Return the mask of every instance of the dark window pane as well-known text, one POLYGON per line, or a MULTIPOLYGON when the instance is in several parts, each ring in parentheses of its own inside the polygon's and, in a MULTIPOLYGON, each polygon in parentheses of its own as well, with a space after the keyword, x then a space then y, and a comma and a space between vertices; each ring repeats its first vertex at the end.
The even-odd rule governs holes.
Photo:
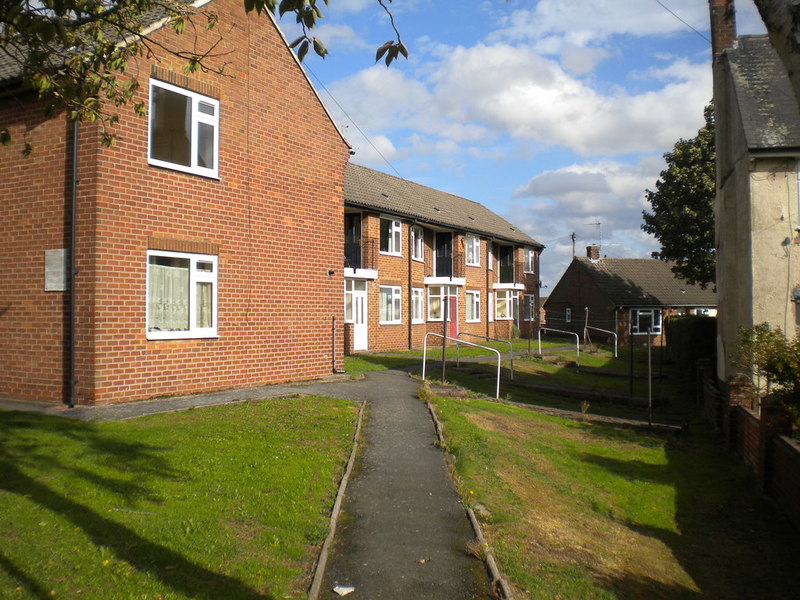
POLYGON ((185 166, 191 166, 191 125, 192 119, 190 98, 178 93, 155 86, 153 85, 151 103, 151 158, 185 166))

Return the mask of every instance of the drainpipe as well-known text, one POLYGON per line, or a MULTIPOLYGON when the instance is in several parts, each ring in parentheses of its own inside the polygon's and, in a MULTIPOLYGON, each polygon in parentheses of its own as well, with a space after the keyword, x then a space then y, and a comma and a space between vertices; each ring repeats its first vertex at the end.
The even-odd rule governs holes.
POLYGON ((408 310, 407 314, 408 322, 408 333, 407 340, 408 350, 413 349, 413 327, 412 322, 413 310, 412 265, 412 256, 413 248, 412 233, 412 228, 416 225, 417 221, 413 221, 409 226, 408 242, 408 265, 407 269, 408 287, 408 310))
POLYGON ((76 118, 73 123, 71 193, 70 242, 70 246, 68 254, 69 309, 69 392, 66 403, 69 408, 75 407, 76 393, 76 286, 75 282, 77 273, 76 262, 76 236, 77 228, 76 224, 77 208, 78 161, 78 144, 79 124, 76 118))

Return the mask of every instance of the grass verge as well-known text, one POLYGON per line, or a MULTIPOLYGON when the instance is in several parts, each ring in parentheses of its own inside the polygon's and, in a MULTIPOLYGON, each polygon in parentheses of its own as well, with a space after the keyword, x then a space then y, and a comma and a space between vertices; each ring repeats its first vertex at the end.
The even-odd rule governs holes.
POLYGON ((0 411, 0 598, 193 599, 247 600, 304 597, 313 558, 327 531, 329 513, 351 444, 358 409, 346 401, 313 397, 268 400, 160 415, 112 423, 93 424, 35 414, 0 411))
POLYGON ((447 449, 452 455, 461 495, 476 510, 503 569, 513 582, 518 599, 661 599, 665 600, 795 598, 800 585, 800 574, 796 567, 800 546, 796 532, 754 493, 746 468, 733 463, 709 433, 696 431, 687 438, 648 436, 626 430, 569 421, 479 399, 434 398, 437 413, 444 426, 447 449))

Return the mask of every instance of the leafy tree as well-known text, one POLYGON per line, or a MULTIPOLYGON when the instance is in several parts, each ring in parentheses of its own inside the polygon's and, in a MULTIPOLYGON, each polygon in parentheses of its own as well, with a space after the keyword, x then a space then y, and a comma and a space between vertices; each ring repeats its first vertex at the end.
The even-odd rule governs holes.
POLYGON ((714 222, 713 207, 715 192, 715 153, 713 108, 710 104, 704 110, 705 124, 691 140, 680 139, 675 145, 673 151, 664 154, 668 167, 661 172, 655 191, 647 190, 646 196, 652 208, 652 212, 643 211, 643 230, 655 236, 661 244, 660 259, 674 263, 672 270, 677 276, 691 283, 699 283, 703 288, 715 282, 714 222))
MULTIPOLYGON (((218 20, 211 4, 197 10, 186 0, 0 0, 0 56, 4 63, 11 63, 19 75, 11 86, 32 89, 46 100, 49 114, 67 109, 70 118, 101 122, 104 127, 104 143, 111 144, 115 136, 106 129, 118 120, 112 109, 131 102, 140 84, 137 77, 125 72, 131 59, 160 50, 182 59, 187 73, 200 69, 220 72, 224 70, 224 54, 218 49, 222 38, 206 47, 198 48, 189 34, 170 45, 159 44, 149 33, 148 25, 163 19, 178 35, 195 28, 212 29, 218 20)), ((302 61, 310 49, 323 58, 328 52, 322 41, 309 33, 323 16, 318 0, 243 0, 243 12, 293 14, 303 33, 291 44, 302 61)), ((400 38, 387 4, 393 0, 375 0, 388 14, 396 36, 377 49, 376 60, 384 59, 387 66, 400 55, 407 57, 408 53, 400 38)), ((0 143, 9 143, 9 131, 0 122, 0 143)), ((138 103, 132 107, 139 114, 145 114, 145 105, 138 103)))

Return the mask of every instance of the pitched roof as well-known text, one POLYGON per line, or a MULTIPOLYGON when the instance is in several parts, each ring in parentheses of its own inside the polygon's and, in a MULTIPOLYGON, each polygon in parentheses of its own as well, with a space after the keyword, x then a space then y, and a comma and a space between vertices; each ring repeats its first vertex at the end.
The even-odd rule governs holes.
POLYGON ((736 46, 725 53, 729 61, 732 81, 739 108, 748 148, 752 150, 766 150, 791 147, 800 147, 800 120, 798 116, 798 106, 785 67, 766 35, 738 36, 736 46))
POLYGON ((358 165, 348 163, 345 177, 345 204, 361 207, 417 220, 421 222, 465 231, 516 243, 543 248, 544 246, 507 221, 477 202, 434 189, 358 165))
POLYGON ((617 306, 630 307, 660 306, 669 307, 711 307, 717 305, 717 295, 710 287, 704 290, 698 285, 692 285, 675 277, 671 270, 669 263, 658 259, 618 258, 606 258, 596 261, 592 261, 584 257, 574 259, 589 275, 599 288, 605 291, 611 301, 617 306))

